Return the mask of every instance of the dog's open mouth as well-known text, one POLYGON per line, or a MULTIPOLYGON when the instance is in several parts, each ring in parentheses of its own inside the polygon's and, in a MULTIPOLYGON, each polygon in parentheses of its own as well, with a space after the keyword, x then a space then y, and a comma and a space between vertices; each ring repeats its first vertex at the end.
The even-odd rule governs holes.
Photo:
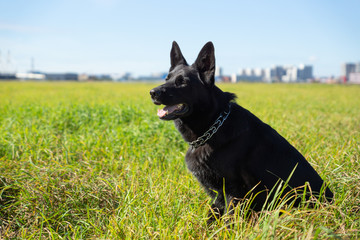
POLYGON ((165 106, 163 109, 158 109, 157 115, 158 115, 160 119, 165 120, 172 120, 178 118, 188 112, 188 108, 187 104, 183 103, 180 104, 173 105, 169 105, 165 106))

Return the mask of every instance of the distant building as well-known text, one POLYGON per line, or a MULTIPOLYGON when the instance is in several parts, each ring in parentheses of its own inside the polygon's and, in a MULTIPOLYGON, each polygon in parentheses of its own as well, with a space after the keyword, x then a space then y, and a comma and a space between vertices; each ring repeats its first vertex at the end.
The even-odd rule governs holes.
POLYGON ((355 73, 351 73, 350 72, 349 77, 348 83, 356 84, 360 84, 360 72, 353 72, 355 73))
POLYGON ((139 76, 137 79, 137 80, 142 81, 160 81, 165 79, 168 74, 169 73, 163 72, 159 72, 157 73, 152 73, 151 75, 147 76, 139 76))
POLYGON ((341 72, 342 76, 345 77, 345 81, 348 81, 349 79, 350 72, 351 73, 357 72, 356 71, 356 65, 353 63, 345 63, 342 65, 341 72))
POLYGON ((313 67, 310 65, 305 65, 301 64, 298 69, 297 74, 297 81, 304 82, 308 80, 313 79, 313 67))
POLYGON ((215 70, 215 78, 223 76, 223 69, 222 68, 217 66, 215 70))
POLYGON ((359 79, 360 71, 360 62, 356 63, 344 63, 341 67, 342 78, 344 82, 355 83, 357 84, 360 83, 359 79))
POLYGON ((81 81, 88 81, 89 80, 89 76, 88 75, 84 73, 85 74, 79 74, 78 76, 78 80, 81 81))
POLYGON ((360 62, 356 63, 358 64, 355 64, 355 72, 360 73, 360 62))
MULTIPOLYGON (((283 77, 283 76, 287 75, 286 69, 282 66, 277 66, 275 65, 270 68, 265 69, 264 72, 264 81, 267 82, 281 82, 283 77)), ((285 77, 286 81, 288 77, 285 77)))
MULTIPOLYGON (((273 67, 265 69, 257 68, 253 69, 251 68, 241 69, 240 68, 239 73, 236 77, 236 82, 240 81, 259 82, 265 81, 266 82, 282 82, 280 81, 288 82, 297 81, 297 68, 290 67, 277 66, 273 66, 273 67)), ((233 75, 232 80, 233 82, 235 78, 233 75)))
POLYGON ((267 82, 272 82, 271 77, 271 69, 270 68, 266 68, 265 70, 264 68, 264 81, 267 82))
POLYGON ((225 76, 223 75, 220 80, 221 81, 227 83, 231 82, 231 76, 225 76))
POLYGON ((251 75, 251 77, 254 76, 254 72, 252 68, 246 68, 245 71, 245 75, 250 77, 251 75))
POLYGON ((233 83, 235 83, 239 80, 237 80, 237 75, 236 74, 232 74, 231 77, 230 81, 233 83))
POLYGON ((45 76, 46 80, 57 80, 74 81, 74 80, 77 81, 78 79, 78 74, 74 73, 45 73, 45 76))
MULTIPOLYGON (((93 81, 112 81, 113 79, 111 75, 109 74, 91 74, 87 76, 88 79, 86 80, 93 81)), ((82 81, 83 76, 79 75, 81 76, 78 77, 79 81, 82 81)))
POLYGON ((264 70, 260 68, 257 68, 253 70, 254 75, 258 77, 262 77, 262 79, 265 75, 265 74, 264 70))
POLYGON ((224 75, 223 72, 223 68, 221 67, 216 67, 215 72, 215 81, 218 82, 232 82, 233 80, 232 76, 228 75, 224 75))
POLYGON ((39 81, 45 80, 45 74, 35 72, 32 72, 28 73, 16 73, 16 77, 17 79, 28 80, 41 80, 39 81))
POLYGON ((282 82, 296 82, 298 79, 298 68, 294 66, 289 66, 284 68, 285 71, 285 75, 282 76, 281 79, 282 82))
POLYGON ((16 75, 15 74, 7 73, 0 73, 0 80, 14 80, 16 79, 16 75))
POLYGON ((313 67, 310 65, 306 65, 302 64, 297 67, 295 66, 274 66, 266 71, 265 72, 265 79, 266 81, 275 82, 305 82, 309 81, 314 78, 313 77, 313 67))
POLYGON ((286 69, 282 66, 275 66, 271 69, 271 73, 272 81, 279 82, 283 81, 282 80, 282 78, 285 74, 286 76, 286 69))
POLYGON ((238 75, 232 75, 231 78, 231 82, 247 81, 248 82, 260 82, 264 80, 264 71, 261 69, 255 69, 247 68, 245 69, 240 69, 238 75))
POLYGON ((130 72, 126 72, 121 74, 120 74, 113 79, 116 81, 127 81, 132 80, 134 79, 131 73, 130 72))

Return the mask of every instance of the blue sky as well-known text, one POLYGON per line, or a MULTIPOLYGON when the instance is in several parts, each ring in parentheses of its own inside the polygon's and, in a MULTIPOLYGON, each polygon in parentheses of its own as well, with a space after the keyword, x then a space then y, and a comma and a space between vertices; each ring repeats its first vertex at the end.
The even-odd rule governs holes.
POLYGON ((193 62, 202 46, 208 41, 212 41, 215 46, 217 64, 222 67, 226 74, 236 73, 241 68, 270 67, 275 64, 313 64, 315 76, 340 75, 340 65, 345 62, 360 62, 360 56, 360 1, 328 1, 322 0, 284 1, 266 1, 262 0, 246 1, 237 0, 232 1, 194 0, 173 1, 157 0, 148 1, 124 0, 11 0, 0 0, 0 49, 3 62, 10 50, 13 62, 18 71, 29 71, 32 57, 35 61, 35 69, 50 72, 70 71, 80 73, 114 73, 131 72, 135 75, 145 75, 156 72, 168 71, 169 65, 169 54, 172 41, 176 39, 189 63, 193 62))

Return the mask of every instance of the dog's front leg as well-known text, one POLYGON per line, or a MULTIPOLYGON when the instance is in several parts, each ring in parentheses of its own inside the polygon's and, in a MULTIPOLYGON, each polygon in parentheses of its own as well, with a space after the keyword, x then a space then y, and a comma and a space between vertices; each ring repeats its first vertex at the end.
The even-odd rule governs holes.
POLYGON ((240 200, 236 198, 231 196, 227 196, 227 211, 226 213, 230 216, 234 214, 234 209, 238 203, 239 201, 240 200))
POLYGON ((223 214, 224 214, 225 208, 225 200, 223 195, 221 194, 216 196, 215 195, 215 199, 209 210, 208 214, 208 218, 207 223, 209 225, 215 221, 215 220, 220 219, 223 214))
POLYGON ((215 221, 215 220, 220 219, 220 218, 224 213, 224 208, 216 205, 217 204, 212 204, 210 209, 208 213, 208 217, 207 224, 209 225, 215 221))
POLYGON ((227 195, 226 198, 226 206, 228 207, 225 207, 225 198, 222 196, 218 196, 213 204, 212 204, 208 214, 208 219, 207 221, 208 225, 212 223, 216 220, 221 218, 224 214, 231 216, 234 214, 234 209, 240 200, 229 195, 227 195))
POLYGON ((221 218, 224 214, 232 215, 234 213, 234 209, 238 201, 237 199, 227 194, 225 198, 223 194, 216 196, 216 198, 213 204, 212 204, 208 214, 208 224, 210 224, 216 220, 221 218))

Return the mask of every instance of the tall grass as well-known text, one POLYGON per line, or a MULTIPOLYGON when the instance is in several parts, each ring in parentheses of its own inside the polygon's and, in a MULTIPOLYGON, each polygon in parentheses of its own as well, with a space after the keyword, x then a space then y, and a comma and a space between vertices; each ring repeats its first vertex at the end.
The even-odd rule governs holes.
POLYGON ((360 88, 356 86, 324 85, 240 84, 219 86, 224 90, 234 92, 238 95, 237 102, 271 125, 299 149, 330 186, 335 194, 335 202, 330 205, 319 205, 314 210, 304 207, 293 209, 285 207, 265 210, 259 213, 250 213, 247 201, 238 205, 233 216, 222 219, 211 226, 206 225, 207 212, 211 202, 197 182, 186 169, 184 158, 187 146, 171 122, 159 121, 156 115, 156 106, 152 104, 148 93, 154 84, 77 83, 34 83, 0 82, 0 238, 11 238, 92 239, 96 238, 117 239, 247 239, 325 239, 334 238, 355 239, 360 237, 360 185, 359 157, 360 149, 360 88))

